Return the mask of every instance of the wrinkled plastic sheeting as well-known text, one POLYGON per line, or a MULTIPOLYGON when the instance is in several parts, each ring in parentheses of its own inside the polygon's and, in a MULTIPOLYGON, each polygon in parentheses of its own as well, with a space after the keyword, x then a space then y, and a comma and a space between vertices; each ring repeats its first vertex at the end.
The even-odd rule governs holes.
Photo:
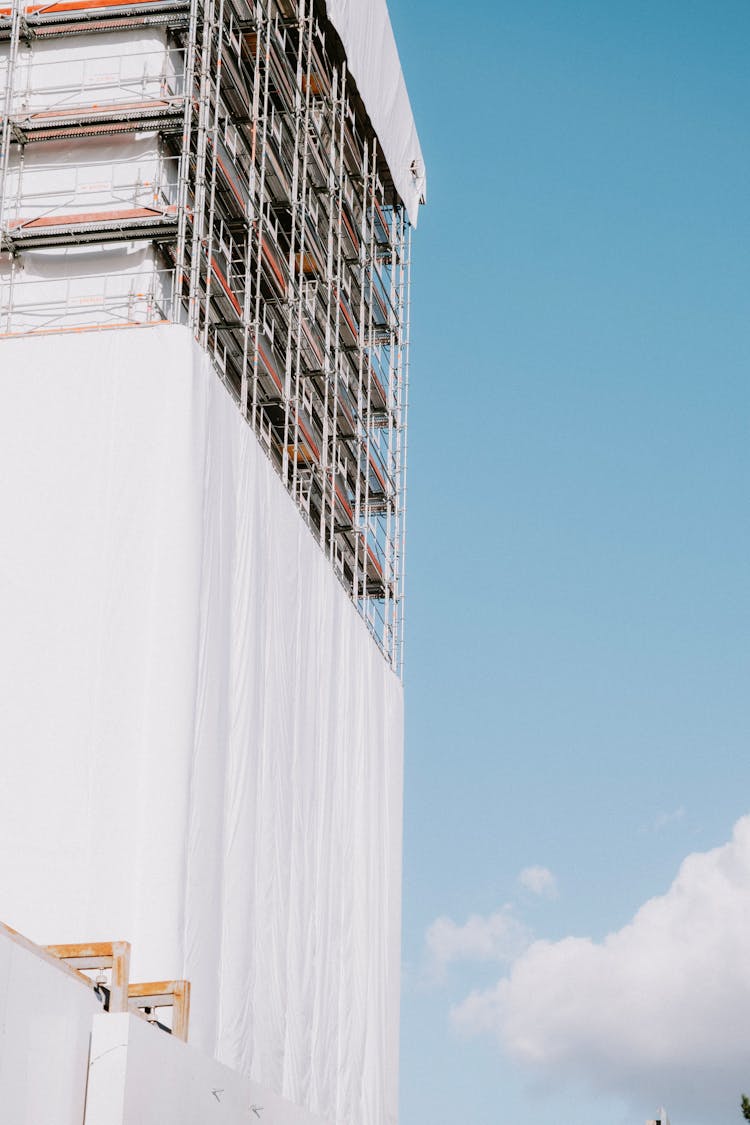
POLYGON ((347 57, 347 63, 374 127, 396 188, 406 208, 411 224, 416 227, 419 204, 426 198, 426 172, 420 144, 387 7, 386 0, 326 0, 327 13, 341 40, 347 57))
POLYGON ((188 977, 193 983, 190 1041, 256 1081, 324 1118, 353 1125, 380 1125, 396 1121, 402 774, 402 690, 285 489, 213 369, 184 327, 167 326, 10 340, 0 343, 0 521, 0 613, 4 637, 0 652, 0 898, 3 920, 40 943, 124 939, 133 943, 131 980, 188 977))

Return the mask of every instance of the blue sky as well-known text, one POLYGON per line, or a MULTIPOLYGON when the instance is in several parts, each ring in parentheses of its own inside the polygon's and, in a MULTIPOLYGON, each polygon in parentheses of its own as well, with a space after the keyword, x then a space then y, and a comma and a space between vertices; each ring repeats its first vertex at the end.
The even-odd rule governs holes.
MULTIPOLYGON (((750 148, 748 144, 750 8, 745 2, 509 2, 455 5, 436 0, 390 0, 391 14, 427 163, 429 198, 414 239, 406 683, 407 696, 401 1124, 542 1125, 644 1122, 664 1097, 674 1125, 734 1122, 741 1075, 750 1093, 750 980, 732 965, 725 932, 750 923, 750 850, 745 839, 728 846, 735 822, 750 810, 749 624, 750 344, 750 148), (603 938, 627 925, 644 902, 666 893, 686 856, 722 846, 736 849, 696 863, 671 900, 693 904, 676 929, 665 923, 637 946, 650 964, 672 963, 674 933, 700 933, 662 997, 658 979, 630 1023, 663 1010, 667 1044, 636 1064, 621 1039, 633 1034, 621 992, 607 1002, 586 968, 559 978, 594 990, 578 999, 612 1021, 609 1063, 596 1062, 571 1021, 560 1032, 566 1047, 556 1057, 522 978, 532 939, 603 938), (727 1070, 704 1095, 694 1090, 695 1060, 679 1034, 679 1013, 726 1043, 727 1070), (455 1017, 471 992, 485 996, 512 971, 520 981, 499 1017, 455 1017), (518 873, 532 865, 547 868, 556 879, 556 898, 519 884, 518 873), (747 998, 747 1023, 740 1026, 726 1015, 726 992, 747 998), (522 1041, 531 1026, 537 1065, 524 1061, 522 1041), (688 1007, 698 979, 706 1011, 688 1007), (429 930, 437 918, 449 919, 455 929, 429 930), (711 875, 732 867, 734 881, 711 875), (735 1045, 745 1035, 746 1063, 735 1045)), ((549 993, 559 982, 549 964, 566 946, 555 946, 537 976, 549 993)), ((607 976, 625 973, 627 934, 607 976)))

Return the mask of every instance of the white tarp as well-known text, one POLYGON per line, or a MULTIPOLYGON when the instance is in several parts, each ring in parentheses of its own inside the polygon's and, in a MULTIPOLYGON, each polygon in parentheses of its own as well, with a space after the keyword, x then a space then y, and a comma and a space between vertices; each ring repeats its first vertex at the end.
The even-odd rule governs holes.
POLYGON ((0 327, 7 332, 51 332, 62 328, 66 331, 105 324, 128 328, 134 323, 166 319, 171 308, 172 271, 160 264, 152 244, 140 241, 27 250, 15 260, 0 261, 0 327))
MULTIPOLYGON (((162 100, 182 93, 182 74, 184 67, 184 50, 167 46, 166 32, 158 28, 140 28, 131 32, 118 31, 78 37, 72 41, 67 37, 33 40, 33 50, 23 50, 19 53, 14 74, 13 112, 21 116, 43 110, 49 115, 96 105, 102 107, 112 102, 162 100)), ((0 81, 7 74, 8 47, 4 45, 0 52, 0 81)))
POLYGON ((38 942, 126 939, 133 943, 132 980, 187 976, 194 983, 190 1041, 279 1094, 341 1125, 385 1125, 396 1120, 401 825, 402 691, 246 424, 186 328, 171 326, 0 342, 0 770, 0 918, 38 942))
POLYGON ((64 221, 72 216, 100 215, 122 215, 134 208, 149 208, 157 212, 177 205, 178 157, 164 155, 155 133, 132 136, 89 140, 83 144, 63 141, 28 147, 28 152, 12 151, 8 164, 6 220, 14 231, 33 220, 64 221))
POLYGON ((347 56, 347 63, 376 132, 396 188, 406 208, 412 225, 417 226, 418 208, 426 194, 426 173, 420 145, 388 11, 386 0, 325 0, 328 16, 340 37, 347 56))

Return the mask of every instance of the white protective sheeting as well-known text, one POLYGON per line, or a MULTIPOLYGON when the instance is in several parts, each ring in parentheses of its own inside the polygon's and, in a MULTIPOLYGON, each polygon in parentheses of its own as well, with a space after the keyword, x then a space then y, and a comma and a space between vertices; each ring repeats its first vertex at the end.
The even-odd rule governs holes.
MULTIPOLYGON (((182 92, 183 49, 167 46, 166 32, 160 28, 140 29, 132 32, 119 31, 89 35, 72 42, 69 38, 35 39, 33 50, 20 51, 16 64, 12 108, 19 116, 44 110, 51 116, 72 110, 127 101, 133 103, 167 99, 182 92)), ((8 47, 5 43, 0 50, 0 79, 7 73, 8 47)))
POLYGON ((189 978, 194 982, 190 1041, 262 1084, 333 1123, 380 1125, 395 1121, 399 962, 402 740, 402 691, 266 458, 203 354, 181 326, 7 340, 0 343, 0 618, 3 624, 0 652, 0 917, 38 942, 127 939, 134 943, 131 979, 189 978))
POLYGON ((155 133, 110 139, 89 141, 85 145, 62 141, 29 147, 29 152, 13 151, 10 156, 7 180, 8 192, 7 217, 14 232, 30 221, 42 219, 49 223, 89 216, 120 216, 134 208, 149 208, 155 211, 177 207, 178 157, 164 155, 155 133))
POLYGON ((418 206, 426 197, 426 175, 424 162, 387 6, 386 0, 326 0, 327 13, 341 40, 347 57, 347 63, 371 120, 391 172, 394 184, 406 208, 412 225, 417 226, 418 206))
POLYGON ((9 333, 43 332, 108 324, 117 327, 157 320, 166 320, 171 307, 172 272, 160 264, 152 244, 140 241, 27 250, 19 259, 0 261, 0 326, 9 333))

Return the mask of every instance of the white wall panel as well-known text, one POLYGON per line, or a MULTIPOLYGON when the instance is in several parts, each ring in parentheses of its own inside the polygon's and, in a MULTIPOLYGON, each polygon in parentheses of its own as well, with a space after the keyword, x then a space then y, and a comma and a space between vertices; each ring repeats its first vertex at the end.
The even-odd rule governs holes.
POLYGON ((0 929, 0 1120, 5 1125, 81 1125, 83 1119, 92 1017, 102 1008, 93 992, 57 963, 53 964, 0 929))
POLYGON ((93 1019, 85 1125, 260 1125, 323 1125, 320 1119, 254 1083, 193 1048, 165 1034, 138 1017, 126 1014, 102 1015, 93 1019))
POLYGON ((0 342, 0 616, 4 628, 0 659, 0 898, 4 920, 40 942, 128 938, 133 948, 132 979, 190 978, 194 984, 190 1040, 254 1080, 323 1117, 350 1125, 385 1125, 396 1117, 401 822, 402 690, 236 408, 185 328, 167 327, 0 342))

